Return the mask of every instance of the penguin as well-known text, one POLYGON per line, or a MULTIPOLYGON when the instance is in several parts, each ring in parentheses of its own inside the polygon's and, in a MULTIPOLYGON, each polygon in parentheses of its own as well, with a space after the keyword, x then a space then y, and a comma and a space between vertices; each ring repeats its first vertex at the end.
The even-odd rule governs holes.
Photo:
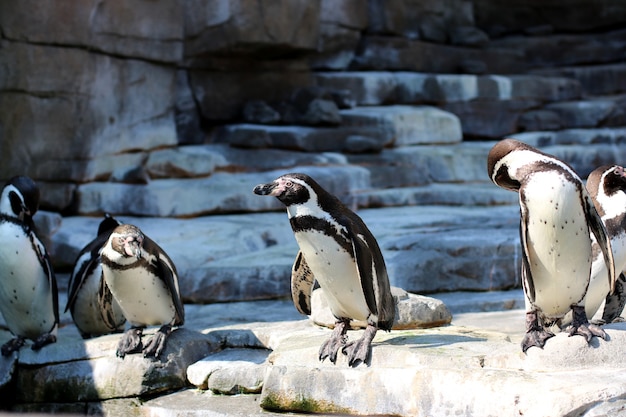
POLYGON ((526 306, 526 332, 521 344, 524 353, 532 346, 543 348, 547 339, 555 335, 546 328, 559 323, 568 312, 572 310, 572 322, 567 329, 570 336, 575 334, 582 335, 589 342, 594 335, 606 339, 606 333, 599 326, 589 323, 585 310, 585 300, 589 284, 593 254, 590 233, 595 236, 606 264, 610 288, 615 281, 615 268, 609 235, 582 181, 569 165, 555 157, 542 152, 524 143, 511 139, 504 139, 496 144, 489 152, 487 166, 489 176, 495 184, 505 189, 518 192, 520 209, 520 239, 522 246, 522 267, 521 274, 526 306))
POLYGON ((15 337, 1 346, 0 351, 3 356, 8 356, 22 347, 27 339, 34 341, 31 348, 36 351, 49 344, 56 342, 59 319, 58 306, 58 293, 55 275, 46 249, 36 234, 32 218, 39 206, 39 189, 33 180, 26 176, 14 176, 4 186, 0 195, 0 266, 0 310, 9 329, 15 337))
POLYGON ((70 278, 68 289, 68 299, 65 312, 70 311, 75 324, 83 338, 88 338, 123 331, 126 320, 117 302, 104 282, 100 260, 100 252, 113 230, 121 223, 107 213, 99 225, 97 236, 81 250, 75 262, 70 278))
POLYGON ((624 167, 616 165, 597 167, 588 177, 586 187, 603 222, 611 239, 611 243, 616 271, 619 275, 614 288, 610 288, 607 271, 596 242, 594 242, 595 249, 589 289, 585 307, 588 317, 593 317, 604 302, 600 323, 609 323, 618 319, 626 303, 626 278, 623 272, 626 268, 626 173, 624 167))
POLYGON ((348 365, 354 367, 362 363, 371 364, 371 343, 378 329, 391 330, 395 316, 395 306, 383 256, 376 240, 361 218, 342 204, 339 199, 329 193, 310 177, 300 173, 290 173, 282 176, 270 183, 257 185, 253 190, 254 194, 274 196, 286 206, 290 224, 300 249, 293 265, 291 282, 292 298, 297 310, 306 316, 311 314, 311 293, 315 280, 319 284, 337 321, 329 339, 322 344, 319 351, 319 360, 324 361, 327 357, 334 365, 339 349, 348 357, 348 365), (347 333, 351 320, 360 320, 368 323, 363 335, 359 340, 347 342, 347 333))
POLYGON ((184 308, 180 294, 177 271, 174 264, 164 250, 148 237, 136 226, 129 224, 121 224, 113 230, 101 251, 101 262, 104 280, 130 325, 119 341, 116 354, 123 359, 127 353, 143 352, 144 357, 157 359, 164 349, 173 326, 182 326, 184 322, 184 308), (162 326, 144 347, 141 340, 145 326, 156 325, 162 326))

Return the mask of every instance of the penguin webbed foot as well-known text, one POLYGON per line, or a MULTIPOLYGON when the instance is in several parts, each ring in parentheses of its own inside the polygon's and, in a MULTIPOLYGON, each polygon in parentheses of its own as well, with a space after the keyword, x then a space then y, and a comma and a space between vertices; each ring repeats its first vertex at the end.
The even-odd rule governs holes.
POLYGON ((377 327, 369 323, 362 337, 345 345, 342 349, 342 353, 348 356, 348 365, 351 367, 355 367, 362 363, 364 363, 369 366, 371 362, 371 343, 377 332, 377 327))
POLYGON ((163 325, 150 339, 145 346, 142 351, 145 358, 150 358, 157 359, 161 354, 165 348, 168 337, 172 331, 172 325, 163 325))
POLYGON ((25 339, 21 337, 15 337, 2 345, 0 349, 2 356, 9 356, 14 352, 18 351, 25 343, 25 339))
POLYGON ((608 336, 605 331, 599 326, 588 321, 585 310, 583 306, 572 306, 573 318, 572 322, 566 329, 570 337, 574 335, 579 335, 584 337, 589 344, 593 336, 597 336, 607 341, 608 336))
POLYGON ((142 349, 142 343, 141 339, 143 332, 143 328, 131 327, 123 334, 118 344, 116 355, 121 358, 124 358, 126 354, 140 352, 142 349))
POLYGON ((40 336, 36 339, 31 347, 32 350, 37 351, 41 349, 43 347, 49 344, 56 343, 57 339, 55 335, 50 333, 47 333, 40 336))
POLYGON ((526 314, 526 333, 521 343, 522 351, 525 353, 531 347, 535 346, 543 349, 547 340, 548 339, 554 336, 554 334, 544 328, 540 321, 536 311, 528 311, 526 314))
POLYGON ((348 327, 348 320, 341 320, 336 323, 330 338, 325 341, 321 346, 319 352, 319 360, 323 361, 328 357, 334 365, 336 362, 338 350, 346 345, 346 334, 348 327))

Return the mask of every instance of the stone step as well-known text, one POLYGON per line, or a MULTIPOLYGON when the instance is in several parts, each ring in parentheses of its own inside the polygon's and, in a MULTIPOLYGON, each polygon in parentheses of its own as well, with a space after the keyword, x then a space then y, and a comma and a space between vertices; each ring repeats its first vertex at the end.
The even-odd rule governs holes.
MULTIPOLYGON (((626 63, 619 62, 596 65, 582 65, 540 69, 532 71, 536 75, 546 76, 565 77, 577 80, 582 86, 585 93, 593 95, 603 95, 621 93, 626 92, 626 63)), ((626 31, 621 30, 621 35, 626 38, 626 31)), ((620 55, 623 60, 623 50, 620 55)))
POLYGON ((372 106, 388 104, 409 104, 416 103, 441 104, 474 101, 518 101, 523 100, 541 103, 574 99, 582 96, 579 82, 566 77, 553 77, 537 75, 498 75, 440 74, 400 71, 396 72, 384 71, 349 71, 347 72, 316 72, 315 81, 317 85, 336 90, 349 90, 357 106, 372 106))

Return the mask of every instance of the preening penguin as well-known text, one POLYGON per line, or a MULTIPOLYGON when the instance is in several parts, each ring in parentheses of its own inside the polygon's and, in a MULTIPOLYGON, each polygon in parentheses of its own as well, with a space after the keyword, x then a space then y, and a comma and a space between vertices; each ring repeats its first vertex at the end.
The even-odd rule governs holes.
POLYGON ((590 284, 586 304, 587 315, 591 318, 605 301, 602 317, 603 322, 610 323, 619 317, 626 303, 626 278, 623 272, 626 267, 626 173, 623 167, 616 165, 599 167, 589 175, 586 187, 605 226, 611 241, 616 273, 619 277, 612 292, 611 283, 609 279, 607 270, 596 241, 594 241, 594 254, 590 284))
POLYGON ((394 321, 395 307, 383 257, 377 242, 360 217, 343 205, 337 198, 326 191, 308 175, 296 173, 281 176, 271 183, 258 185, 253 190, 255 194, 277 197, 286 207, 291 226, 300 249, 293 266, 291 284, 294 304, 300 312, 307 315, 311 313, 310 299, 314 281, 318 281, 323 290, 331 310, 337 320, 330 338, 322 344, 319 353, 320 361, 328 358, 335 364, 339 348, 348 356, 349 366, 356 366, 362 362, 369 363, 371 356, 371 343, 378 329, 390 330, 394 321), (346 333, 352 319, 366 321, 367 327, 361 339, 347 343, 346 333))
POLYGON ((522 343, 523 352, 533 346, 543 347, 547 338, 554 336, 545 327, 558 322, 572 309, 573 319, 568 329, 570 335, 580 334, 590 341, 593 335, 606 338, 605 332, 599 327, 589 323, 584 306, 590 279, 592 259, 592 243, 590 232, 594 235, 602 252, 612 287, 615 280, 614 262, 609 236, 582 181, 569 165, 524 143, 509 138, 497 143, 491 150, 488 157, 488 173, 493 182, 500 187, 518 192, 520 208, 520 238, 523 252, 521 273, 526 303, 526 333, 522 343))
POLYGON ((1 347, 2 355, 7 356, 24 345, 26 339, 33 340, 32 350, 37 350, 48 344, 55 342, 59 318, 58 311, 58 297, 56 279, 46 249, 35 233, 32 218, 38 209, 39 201, 39 188, 28 176, 16 176, 9 180, 3 188, 0 197, 0 282, 0 309, 9 329, 15 337, 1 347))
POLYGON ((75 262, 68 286, 68 299, 65 311, 69 310, 76 325, 83 338, 92 337, 110 333, 123 331, 126 320, 117 302, 113 297, 103 278, 100 256, 100 252, 115 228, 121 224, 119 221, 107 214, 100 224, 98 229, 97 236, 81 250, 75 262))
POLYGON ((172 326, 181 326, 184 322, 184 308, 180 294, 177 273, 174 264, 165 252, 153 241, 142 233, 135 225, 123 224, 113 230, 101 252, 101 261, 104 280, 131 326, 123 335, 118 345, 117 355, 123 358, 126 354, 142 351, 145 357, 158 358, 165 347, 167 338, 172 330, 172 326), (142 346, 141 336, 145 327, 151 325, 160 325, 161 327, 145 346, 142 346))

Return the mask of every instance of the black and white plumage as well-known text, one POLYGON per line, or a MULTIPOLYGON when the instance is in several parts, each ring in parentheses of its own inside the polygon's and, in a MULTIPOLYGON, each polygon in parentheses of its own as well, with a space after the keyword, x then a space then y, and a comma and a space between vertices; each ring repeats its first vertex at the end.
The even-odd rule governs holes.
POLYGON ((326 191, 308 175, 295 173, 281 176, 271 183, 259 185, 253 189, 255 194, 275 196, 286 206, 291 226, 300 249, 293 266, 291 285, 294 304, 300 312, 307 315, 311 313, 310 299, 314 281, 318 282, 337 321, 331 336, 320 348, 319 357, 321 361, 328 357, 335 364, 339 349, 348 356, 349 366, 356 366, 362 362, 369 363, 371 355, 371 343, 378 329, 391 330, 395 314, 395 306, 383 257, 375 238, 359 216, 344 206, 337 198, 326 191), (367 322, 366 329, 361 339, 347 343, 346 333, 352 319, 367 322))
POLYGON ((519 193, 520 215, 520 238, 522 246, 522 280, 526 303, 526 333, 522 343, 523 352, 533 346, 543 347, 547 339, 554 335, 545 327, 558 322, 571 310, 573 318, 568 330, 570 335, 580 334, 589 342, 594 335, 606 338, 605 332, 599 327, 588 322, 584 307, 590 278, 592 259, 592 241, 589 233, 594 235, 603 254, 611 286, 615 279, 614 264, 610 240, 606 230, 582 181, 569 165, 524 143, 509 138, 497 143, 491 150, 488 157, 488 174, 496 185, 519 193))
POLYGON ((69 310, 76 325, 83 338, 87 338, 117 332, 123 331, 126 320, 117 302, 113 297, 103 278, 100 256, 100 252, 112 232, 121 223, 114 218, 107 214, 99 225, 96 237, 81 250, 75 262, 68 286, 68 299, 65 311, 69 310))
POLYGON ((602 313, 602 322, 609 323, 617 319, 621 314, 626 302, 626 278, 623 272, 626 267, 626 173, 623 167, 616 165, 599 167, 588 176, 587 183, 587 189, 603 222, 611 239, 611 243, 616 273, 620 275, 615 283, 615 289, 611 288, 607 270, 597 243, 594 242, 594 256, 590 284, 586 304, 586 312, 590 318, 598 311, 604 300, 605 304, 602 313))
POLYGON ((3 188, 0 197, 0 309, 9 329, 15 337, 1 347, 2 355, 7 356, 24 345, 26 339, 33 340, 32 350, 37 350, 48 344, 56 342, 56 336, 59 319, 57 284, 47 251, 35 233, 32 217, 37 211, 39 203, 39 188, 28 176, 16 176, 9 180, 3 188))
POLYGON ((101 252, 101 260, 104 280, 131 326, 123 335, 118 345, 117 355, 123 358, 126 354, 142 351, 145 357, 158 358, 165 347, 167 338, 172 330, 172 326, 181 326, 184 322, 184 308, 179 290, 178 277, 174 264, 167 254, 153 241, 142 233, 140 229, 130 224, 123 224, 113 230, 101 252), (144 347, 141 340, 144 327, 156 324, 162 326, 144 347))

